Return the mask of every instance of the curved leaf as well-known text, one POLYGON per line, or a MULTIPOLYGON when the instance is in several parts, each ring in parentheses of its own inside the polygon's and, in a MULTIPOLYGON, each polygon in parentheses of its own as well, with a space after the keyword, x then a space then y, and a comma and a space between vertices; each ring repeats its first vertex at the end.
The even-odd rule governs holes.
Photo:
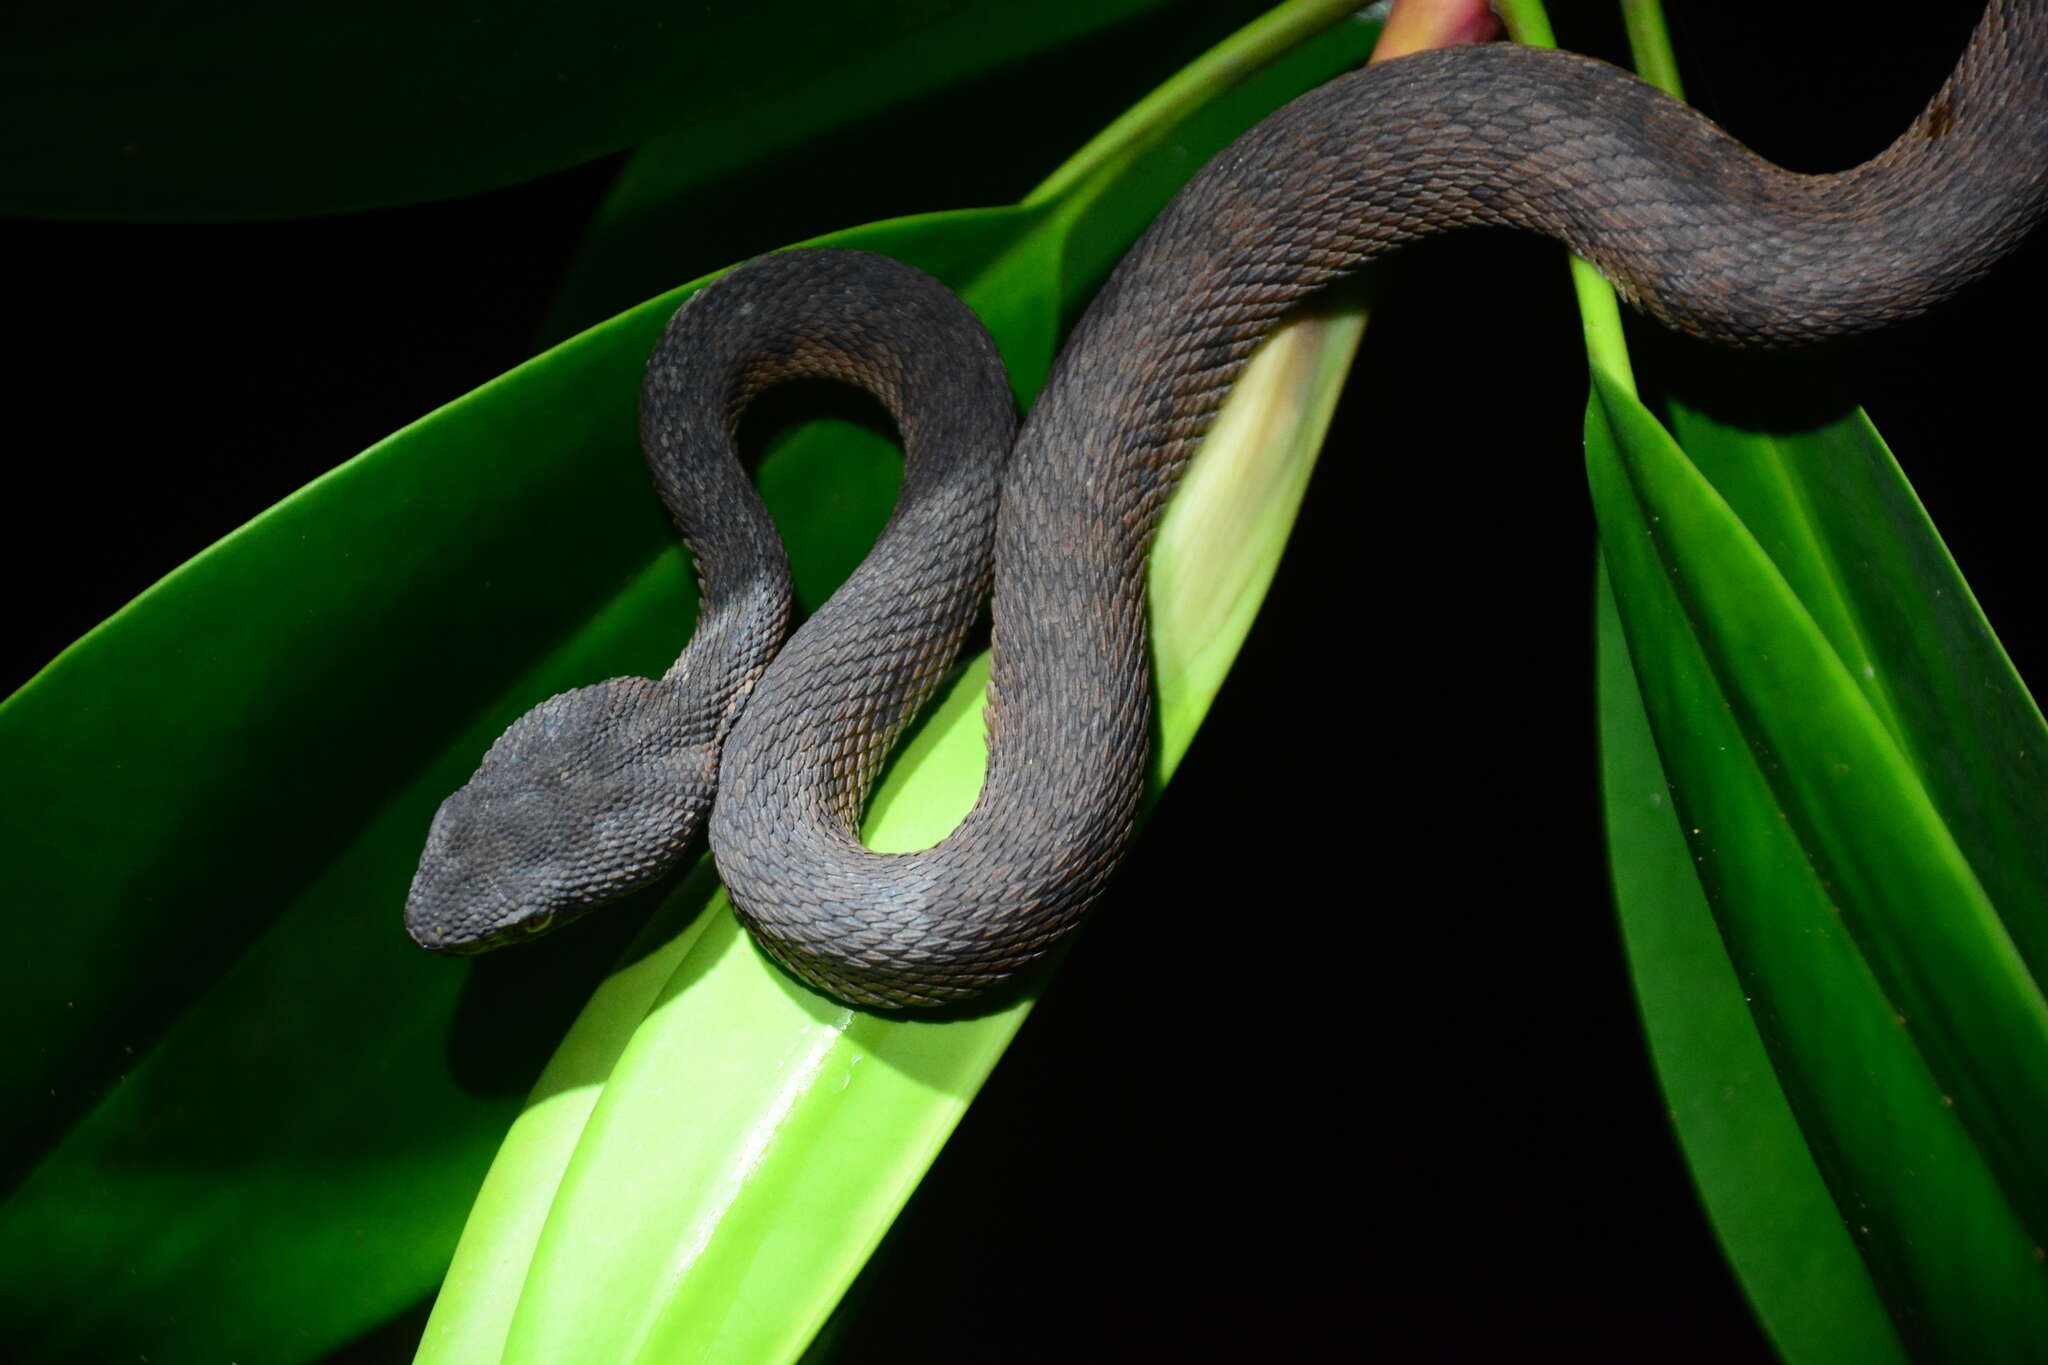
MULTIPOLYGON (((660 671, 687 636, 693 600, 685 562, 645 484, 632 422, 641 363, 680 291, 621 315, 403 430, 206 551, 79 642, 0 707, 4 817, 22 852, 0 868, 8 901, 46 909, 7 920, 10 1024, 37 1047, 10 1050, 3 1072, 17 1189, 0 1213, 0 1334, 43 1359, 307 1357, 417 1301, 446 1265, 465 1200, 570 1007, 593 989, 635 916, 621 909, 539 953, 451 968, 408 947, 396 918, 428 815, 508 720, 541 697, 592 677, 660 671), (157 972, 173 949, 188 971, 157 972), (309 1299, 304 1285, 346 1286, 309 1299)), ((860 228, 831 240, 886 250, 960 286, 987 279, 975 297, 1024 389, 1044 375, 1062 314, 1083 289, 1065 262, 1110 258, 1159 205, 1136 200, 1080 218, 1107 180, 1060 204, 943 214, 860 228)), ((885 441, 855 425, 831 422, 774 445, 758 478, 792 545, 800 595, 814 604, 864 552, 892 497, 898 464, 885 441)), ((1324 76, 1356 61, 1371 32, 1347 25, 1319 47, 1324 76)), ((1267 107, 1231 97, 1240 127, 1267 107)))
MULTIPOLYGON (((627 986, 595 998, 493 1168, 428 1329, 422 1360, 551 1360, 581 1349, 616 1359, 787 1358, 808 1341, 887 1227, 1031 1007, 1035 988, 989 1010, 941 1020, 875 1016, 838 1007, 789 982, 751 947, 705 879, 663 913, 627 986), (642 1024, 633 1014, 662 975, 672 974, 642 1024), (617 1063, 596 1093, 603 1058, 617 1063)), ((1154 558, 1155 657, 1161 706, 1154 789, 1184 751, 1269 581, 1356 333, 1356 323, 1302 323, 1260 356, 1176 498, 1154 558), (1273 430, 1239 429, 1262 410, 1273 430), (1212 592, 1215 576, 1239 586, 1233 593, 1212 592)), ((926 847, 950 829, 978 792, 982 760, 979 661, 955 687, 890 774, 870 811, 869 843, 884 850, 926 847)), ((1079 195, 961 290, 986 318, 1036 303, 1049 318, 1061 308, 1052 287, 1091 197, 1079 195)), ((1320 60, 1355 56, 1371 30, 1351 30, 1307 47, 1320 60)))
POLYGON ((196 220, 328 213, 461 195, 533 179, 663 135, 689 143, 686 177, 702 182, 867 113, 1164 5, 1166 0, 1071 0, 1021 5, 770 0, 738 6, 678 6, 637 1, 612 5, 491 7, 356 2, 255 8, 245 5, 13 7, 0 22, 0 210, 22 216, 196 220))
MULTIPOLYGON (((441 410, 296 495, 164 580, 0 705, 0 747, 28 781, 7 784, 5 819, 32 855, 7 860, 8 898, 64 911, 9 921, 9 960, 23 965, 13 1024, 46 1046, 9 1051, 10 1133, 30 1160, 104 1079, 116 1085, 38 1166, 0 1212, 8 1339, 43 1343, 42 1358, 106 1358, 118 1340, 165 1359, 220 1345, 228 1322, 258 1355, 331 1343, 410 1304, 440 1276, 474 1183, 538 1062, 629 926, 602 927, 567 951, 454 971, 409 946, 395 920, 430 812, 506 722, 538 698, 596 676, 659 672, 687 637, 694 596, 685 560, 645 486, 633 423, 638 370, 675 300, 654 301, 441 410), (158 979, 173 946, 182 961, 214 957, 219 979, 158 979), (292 1285, 349 1284, 311 1306, 292 1285), (127 1286, 118 1306, 103 1301, 110 1279, 127 1286), (507 999, 533 1001, 503 1020, 507 999), (526 553, 544 540, 563 557, 526 553)), ((821 449, 769 456, 760 481, 780 516, 799 491, 854 474, 793 556, 809 592, 851 568, 887 511, 896 472, 886 442, 859 432, 844 471, 821 449)), ((880 228, 891 251, 939 273, 1028 214, 997 210, 880 228)))
MULTIPOLYGON (((1259 52, 1260 69, 1249 71, 1242 55, 1225 75, 1239 88, 1228 100, 1213 100, 1215 81, 1188 81, 1200 66, 1185 71, 1162 90, 1181 97, 1168 108, 1136 107, 1090 143, 1107 159, 1099 163, 1085 150, 1062 165, 1059 176, 1079 178, 1107 171, 1074 208, 1087 218, 1114 224, 1157 210, 1189 175, 1242 129, 1241 108, 1273 108, 1333 73, 1326 44, 1335 40, 1362 62, 1377 21, 1349 24, 1349 32, 1277 53, 1259 52)), ((643 145, 627 162, 593 220, 545 329, 550 338, 564 337, 674 284, 678 277, 677 244, 702 239, 706 212, 704 149, 687 130, 643 145)), ((1083 257, 1067 264, 1076 281, 1104 275, 1121 255, 1121 231, 1094 232, 1083 223, 1068 242, 1083 257)), ((1297 1, 1276 7, 1250 28, 1287 26, 1299 31, 1304 12, 1326 25, 1342 7, 1297 1)), ((1028 202, 1047 201, 1075 187, 1072 179, 1039 187, 1028 202)))
MULTIPOLYGON (((429 1328, 422 1361, 492 1358, 546 1362, 582 1351, 621 1361, 791 1359, 812 1336, 888 1226, 1032 1006, 1045 973, 985 1010, 929 1019, 851 1011, 787 979, 745 936, 705 874, 668 906, 645 938, 647 960, 631 965, 634 998, 668 972, 643 1022, 631 1014, 625 991, 601 995, 564 1049, 561 1081, 545 1080, 493 1173, 429 1328), (588 1059, 610 1053, 618 1060, 596 1095, 588 1059)), ((1153 788, 1172 774, 1246 631, 1286 537, 1360 324, 1356 319, 1298 324, 1262 351, 1175 503, 1173 532, 1155 555, 1151 591, 1173 623, 1157 641, 1160 734, 1153 788), (1217 596, 1205 591, 1217 572, 1252 586, 1217 596), (1261 529, 1245 535, 1244 514, 1251 505, 1261 529)), ((959 677, 890 774, 870 813, 867 842, 883 850, 926 847, 950 830, 980 790, 986 654, 959 677)))
POLYGON ((2048 1089, 2035 1071, 2047 1033, 2040 993, 1974 874, 1892 736, 1776 567, 1722 498, 1647 413, 1596 369, 1596 403, 1589 417, 1588 467, 1631 656, 1701 879, 1792 1107, 1899 1327, 1913 1347, 1950 1359, 2017 1359, 2048 1330, 2048 1278, 2028 1229, 2039 1170, 2028 1154, 2048 1089))
MULTIPOLYGON (((1731 417, 1710 419, 1691 400, 1670 403, 1684 452, 1634 400, 1612 294, 1576 262, 1595 373, 1586 442, 1606 562, 1615 567, 1620 613, 1602 570, 1599 609, 1603 783, 1617 901, 1641 1008, 1678 1134, 1717 1232, 1758 1314, 1787 1360, 2017 1358, 2039 1342, 2044 1284, 2038 1264, 2038 1175, 2025 1150, 2042 1114, 2040 948, 2048 855, 2025 837, 2048 813, 2037 761, 2043 723, 1877 433, 1795 357, 1747 363, 1691 357, 1680 387, 1731 417)), ((1655 0, 1626 6, 1636 66, 1677 96, 1677 71, 1655 0)))
POLYGON ((1708 1215, 1750 1303, 1780 1354, 1791 1365, 1823 1361, 1899 1362, 1906 1358, 1892 1321, 1818 1168, 1745 1001, 1747 997, 1720 935, 1676 817, 1603 563, 1597 592, 1598 708, 1605 821, 1617 912, 1645 1029, 1673 1125, 1708 1215))
MULTIPOLYGON (((1689 397, 1666 402, 1673 435, 1771 558, 1904 756, 1995 906, 2001 922, 2037 980, 2048 977, 2048 772, 2048 727, 1911 487, 1869 419, 1858 409, 1832 421, 1783 431, 1713 413, 1742 413, 1729 391, 1743 378, 1696 371, 1688 379, 1689 397)), ((1815 382, 1797 362, 1787 362, 1782 383, 1788 391, 1812 390, 1815 382)))

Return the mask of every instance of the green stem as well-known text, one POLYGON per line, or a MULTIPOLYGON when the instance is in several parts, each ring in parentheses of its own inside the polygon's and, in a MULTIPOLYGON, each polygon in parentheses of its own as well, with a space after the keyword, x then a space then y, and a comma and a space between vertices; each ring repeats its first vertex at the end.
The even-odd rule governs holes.
POLYGON ((1361 11, 1358 0, 1287 0, 1211 49, 1145 97, 1100 133, 1026 196, 1023 203, 1029 207, 1054 200, 1099 173, 1132 159, 1196 108, 1309 37, 1355 15, 1375 17, 1386 8, 1378 4, 1361 11))
MULTIPOLYGON (((1614 292, 1593 266, 1575 257, 1570 261, 1575 289, 1578 299, 1589 363, 1600 371, 1631 395, 1637 391, 1622 326, 1620 308, 1614 292)), ((1556 47, 1555 36, 1539 0, 1496 0, 1496 8, 1514 41, 1533 46, 1556 47)))
POLYGON ((1684 98, 1675 55, 1659 0, 1621 0, 1634 68, 1644 80, 1678 99, 1684 98))
POLYGON ((1631 362, 1626 344, 1620 307, 1615 292, 1594 266, 1574 256, 1570 262, 1582 320, 1582 329, 1590 364, 1599 367, 1622 389, 1633 396, 1637 391, 1631 362))
POLYGON ((1497 0, 1495 8, 1506 27, 1511 41, 1532 46, 1553 48, 1557 46, 1555 36, 1540 0, 1497 0))

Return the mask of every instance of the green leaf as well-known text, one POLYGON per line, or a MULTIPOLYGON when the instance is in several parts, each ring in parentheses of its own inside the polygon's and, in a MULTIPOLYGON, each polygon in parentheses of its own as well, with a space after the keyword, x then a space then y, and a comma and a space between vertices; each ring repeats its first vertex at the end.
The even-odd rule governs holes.
MULTIPOLYGON (((1612 292, 1574 261, 1594 372, 1586 448, 1605 552, 1598 604, 1603 785, 1617 903, 1646 1028, 1678 1135, 1717 1233, 1765 1328, 1787 1361, 2020 1358, 2037 1350, 2042 1330, 2041 1182, 2024 1142, 2043 1116, 2041 950, 2048 849, 2026 837, 2048 814, 2039 761, 2042 721, 1897 467, 1860 411, 1815 423, 1826 390, 1800 360, 1694 362, 1671 409, 1682 448, 1636 403, 1612 292)), ((1656 0, 1624 0, 1637 67, 1677 96, 1677 72, 1656 0)))
MULTIPOLYGON (((1905 758, 1992 902, 2036 981, 2048 973, 2048 767, 2048 727, 1923 508, 1874 426, 1859 409, 1826 422, 1773 431, 1734 401, 1749 376, 1703 367, 1689 375, 1685 398, 1665 401, 1673 434, 1781 572, 1905 758)), ((1818 383, 1805 366, 1788 361, 1779 383, 1788 392, 1812 392, 1818 383)))
POLYGON ((746 5, 681 7, 644 1, 598 6, 479 7, 385 2, 263 7, 221 4, 177 8, 99 4, 11 8, 0 26, 0 211, 21 216, 194 220, 319 214, 450 197, 530 180, 664 135, 691 150, 679 174, 701 183, 869 113, 1165 5, 1166 0, 1057 0, 1020 6, 937 0, 911 5, 884 0, 760 0, 746 5))
MULTIPOLYGON (((1596 370, 1587 464, 1628 648, 1699 877, 1790 1105, 1905 1341, 1944 1359, 2017 1359, 2048 1330, 2048 1278, 2027 1225, 2037 1217, 2040 1172, 2028 1152, 2048 1095, 2042 1068, 2048 1030, 2041 994, 1974 869, 1917 773, 1911 748, 1888 728, 1798 594, 1727 501, 1643 408, 1596 370)), ((1930 618, 1941 600, 1877 574, 1870 587, 1916 599, 1930 618)))
MULTIPOLYGON (((1067 194, 1077 180, 1108 171, 1073 207, 1087 218, 1101 217, 1111 230, 1096 233, 1084 222, 1068 238, 1069 248, 1081 254, 1066 267, 1076 282, 1101 277, 1120 259, 1122 234, 1114 225, 1162 206, 1193 171, 1242 130, 1241 109, 1275 107, 1332 74, 1330 43, 1362 60, 1377 23, 1354 22, 1319 42, 1299 42, 1305 31, 1332 23, 1344 10, 1326 0, 1295 1, 1276 7, 1245 30, 1274 29, 1298 45, 1278 52, 1233 39, 1221 64, 1213 54, 1198 61, 1126 114, 1058 170, 1064 182, 1043 184, 1026 202, 1043 202, 1067 194), (1219 82, 1239 85, 1230 99, 1214 99, 1219 82)), ((688 129, 643 145, 630 157, 592 222, 544 331, 557 340, 671 286, 679 279, 678 250, 705 235, 706 149, 688 129)), ((1000 149, 991 142, 977 151, 996 156, 1000 149)))
MULTIPOLYGON (((740 931, 706 874, 663 911, 626 986, 607 986, 578 1025, 494 1169, 429 1327, 422 1361, 501 1357, 541 1362, 581 1351, 620 1361, 792 1358, 809 1340, 895 1216, 1035 1001, 1036 986, 985 1011, 933 1018, 871 1015, 819 997, 778 972, 740 931), (596 1094, 600 1057, 618 1059, 596 1094)), ((1260 353, 1177 497, 1152 572, 1153 599, 1165 622, 1155 640, 1161 734, 1152 785, 1163 785, 1194 734, 1276 564, 1360 327, 1356 317, 1299 324, 1260 353), (1251 585, 1232 594, 1209 593, 1211 574, 1251 585)), ((959 677, 891 771, 870 812, 867 842, 885 851, 927 847, 951 829, 979 792, 986 655, 959 677)))
MULTIPOLYGON (((660 671, 686 639, 694 606, 688 567, 644 481, 634 426, 638 369, 677 299, 656 300, 437 412, 312 485, 168 577, 0 705, 0 748, 9 756, 5 819, 30 855, 7 860, 8 902, 62 907, 63 913, 10 919, 11 1002, 43 1047, 8 1051, 9 1129, 33 1156, 106 1081, 121 1079, 0 1210, 0 1256, 13 1290, 6 1336, 93 1358, 142 1347, 161 1360, 220 1345, 224 1323, 248 1334, 245 1355, 322 1349, 417 1300, 440 1276, 473 1186, 541 1059, 618 944, 616 931, 563 953, 457 971, 409 947, 395 920, 430 812, 510 718, 539 698, 589 678, 660 671), (221 977, 159 979, 155 962, 212 958, 221 977), (348 1284, 311 1306, 286 1286, 348 1284), (108 1281, 125 1286, 118 1312, 103 1301, 108 1281), (536 1001, 501 1021, 506 997, 536 1001), (182 1151, 198 1169, 170 1179, 182 1151)), ((769 456, 760 482, 781 515, 791 490, 855 475, 793 556, 808 591, 850 568, 886 514, 896 472, 885 442, 863 433, 840 470, 819 443, 769 456)), ((848 234, 941 273, 1009 235, 1025 210, 944 216, 848 234)))
MULTIPOLYGON (((938 1018, 874 1016, 828 1002, 786 979, 741 935, 707 876, 664 910, 626 984, 602 991, 571 1035, 493 1168, 428 1329, 421 1360, 552 1360, 580 1350, 620 1360, 790 1358, 809 1341, 887 1228, 1031 1007, 1036 987, 988 1010, 938 1018)), ((1242 381, 1171 507, 1152 565, 1159 731, 1151 788, 1161 786, 1188 745, 1269 582, 1359 329, 1356 319, 1307 319, 1266 348, 1242 381)), ((883 851, 928 847, 953 827, 980 789, 983 658, 956 682, 888 775, 870 810, 867 842, 883 851)), ((1078 214, 1058 214, 961 292, 988 317, 985 298, 1055 280, 1078 214)), ((1354 31, 1317 47, 1332 53, 1368 37, 1354 31)))
MULTIPOLYGON (((1715 922, 1676 818, 1603 564, 1597 590, 1598 702, 1604 812, 1617 913, 1647 1036, 1675 1130, 1708 1215, 1757 1318, 1786 1362, 1904 1361, 1903 1348, 1780 1085, 1715 922)), ((1589 421, 1589 431, 1608 441, 1606 423, 1589 421)))
MULTIPOLYGON (((604 982, 598 1006, 637 1017, 663 987, 644 948, 613 978, 605 969, 637 917, 623 908, 539 952, 455 967, 409 948, 397 918, 428 816, 507 721, 542 697, 592 678, 662 670, 687 636, 694 602, 686 563, 645 483, 634 426, 639 371, 680 290, 592 330, 403 430, 193 559, 68 651, 0 707, 1 813, 20 853, 0 865, 6 902, 42 908, 5 922, 11 1030, 37 1046, 9 1050, 1 1073, 18 1187, 0 1212, 0 1335, 44 1359, 308 1359, 419 1301, 446 1267, 467 1200, 574 1005, 604 982)), ((1042 380, 1063 317, 1085 292, 1070 263, 1110 260, 1160 205, 1135 195, 1109 205, 1107 173, 1051 203, 910 218, 836 234, 831 243, 888 251, 966 290, 996 334, 1021 391, 1042 380)), ((800 596, 813 605, 853 566, 887 512, 900 466, 886 442, 856 424, 817 422, 771 445, 758 479, 791 544, 800 596)), ((591 1051, 565 1048, 514 1137, 576 1106, 624 1045, 611 1034, 591 1051)), ((992 1023, 918 1099, 926 1159, 994 1054, 992 1023)), ((1357 62, 1372 30, 1345 24, 1291 69, 1303 87, 1357 62)), ((672 946, 748 962, 725 917, 698 914, 672 946)), ((1224 98, 1237 128, 1296 91, 1261 87, 1224 98)), ((638 902, 670 901, 669 928, 709 895, 689 880, 638 902)), ((487 1188, 478 1217, 505 1201, 532 1215, 531 1188, 487 1188)), ((847 1177, 872 1210, 901 1195, 847 1177)), ((524 1307, 521 1331, 546 1334, 548 1307, 524 1307)), ((650 1342, 683 1328, 656 1318, 650 1342)))

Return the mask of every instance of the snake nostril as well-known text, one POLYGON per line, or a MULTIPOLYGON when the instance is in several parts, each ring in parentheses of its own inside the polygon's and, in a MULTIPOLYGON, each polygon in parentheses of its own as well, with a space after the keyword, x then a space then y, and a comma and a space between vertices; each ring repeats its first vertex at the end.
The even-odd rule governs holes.
POLYGON ((521 929, 528 936, 534 936, 545 932, 552 924, 555 917, 552 911, 534 917, 522 923, 521 929))

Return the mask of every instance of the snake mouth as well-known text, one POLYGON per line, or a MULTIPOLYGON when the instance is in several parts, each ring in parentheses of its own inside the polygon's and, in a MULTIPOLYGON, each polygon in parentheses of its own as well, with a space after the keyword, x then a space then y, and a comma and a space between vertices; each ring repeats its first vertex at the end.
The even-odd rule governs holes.
POLYGON ((476 935, 452 936, 437 928, 407 923, 408 935, 417 946, 442 956, 453 957, 473 957, 530 941, 557 925, 557 917, 551 913, 534 920, 517 922, 476 935))
POLYGON ((405 924, 407 935, 418 947, 442 956, 470 957, 529 943, 583 917, 615 897, 570 906, 547 900, 539 905, 516 902, 509 897, 466 888, 451 894, 417 887, 406 905, 405 924), (466 913, 452 913, 458 902, 466 913))
POLYGON ((446 956, 466 956, 485 950, 489 945, 481 940, 450 935, 444 928, 432 922, 431 918, 413 913, 409 904, 405 922, 406 934, 416 946, 431 952, 446 956))

